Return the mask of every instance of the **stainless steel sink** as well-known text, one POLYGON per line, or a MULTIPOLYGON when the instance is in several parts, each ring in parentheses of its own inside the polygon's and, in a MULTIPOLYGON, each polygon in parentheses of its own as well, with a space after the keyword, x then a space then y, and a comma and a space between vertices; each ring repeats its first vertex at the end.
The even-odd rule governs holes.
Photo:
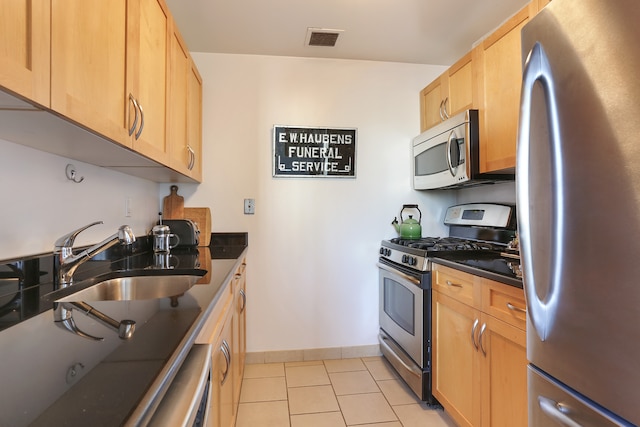
POLYGON ((193 275, 171 275, 163 276, 141 276, 125 277, 106 280, 84 289, 54 301, 58 302, 101 301, 120 301, 154 299, 180 295, 190 289, 200 277, 193 275))

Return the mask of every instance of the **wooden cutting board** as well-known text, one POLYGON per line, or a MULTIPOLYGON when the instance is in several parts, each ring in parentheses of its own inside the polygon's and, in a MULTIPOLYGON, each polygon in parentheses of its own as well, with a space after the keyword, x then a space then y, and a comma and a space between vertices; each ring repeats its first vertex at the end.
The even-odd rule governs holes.
POLYGON ((184 208, 184 218, 194 221, 197 225, 200 232, 199 239, 199 246, 209 246, 210 242, 211 234, 211 217, 210 208, 207 207, 203 208, 184 208))
POLYGON ((178 195, 178 186, 172 185, 170 188, 171 192, 169 196, 166 196, 163 200, 163 219, 185 219, 184 214, 184 198, 178 195))

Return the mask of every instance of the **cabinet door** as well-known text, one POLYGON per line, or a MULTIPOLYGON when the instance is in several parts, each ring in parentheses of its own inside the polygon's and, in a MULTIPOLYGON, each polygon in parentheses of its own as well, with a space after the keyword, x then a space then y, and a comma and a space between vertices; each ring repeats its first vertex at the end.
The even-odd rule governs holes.
POLYGON ((224 326, 221 336, 220 346, 226 347, 229 363, 224 371, 221 372, 220 385, 220 402, 219 406, 220 418, 220 427, 233 426, 235 412, 234 403, 233 364, 234 359, 233 350, 233 331, 232 312, 230 311, 224 326))
POLYGON ((468 109, 475 108, 475 99, 477 96, 475 93, 473 75, 473 69, 474 65, 471 51, 463 57, 448 69, 448 94, 444 106, 447 110, 447 115, 452 116, 468 109))
MULTIPOLYGON (((169 151, 168 147, 166 119, 169 62, 169 13, 162 0, 138 0, 128 2, 128 37, 127 41, 128 95, 132 96, 138 104, 139 122, 133 133, 133 146, 134 150, 163 164, 168 164, 169 151)), ((129 107, 128 114, 129 120, 135 120, 136 113, 133 101, 126 103, 129 107)))
POLYGON ((234 358, 234 384, 237 385, 234 395, 234 407, 237 407, 239 400, 246 355, 246 289, 245 262, 240 267, 235 277, 235 281, 234 285, 235 289, 234 320, 234 346, 233 350, 234 358))
POLYGON ((185 44, 174 25, 171 32, 170 51, 170 69, 169 112, 168 119, 170 154, 170 166, 174 169, 184 174, 189 174, 188 165, 189 159, 187 147, 187 96, 190 60, 189 53, 185 44))
POLYGON ((127 15, 127 2, 123 0, 51 0, 51 108, 62 115, 114 141, 131 148, 132 144, 128 134, 127 119, 126 55, 127 15))
POLYGON ((201 156, 202 134, 202 80, 189 54, 185 43, 175 27, 171 34, 171 69, 170 76, 171 82, 170 91, 169 128, 170 150, 170 166, 182 174, 190 176, 200 182, 202 178, 202 160, 201 156))
POLYGON ((46 107, 50 106, 50 82, 49 78, 50 70, 50 0, 13 0, 0 2, 0 70, 0 85, 6 89, 46 107))
POLYGON ((469 306, 433 290, 432 330, 433 336, 432 371, 433 375, 432 380, 433 393, 459 426, 479 426, 481 419, 480 381, 480 359, 478 355, 476 338, 480 317, 480 312, 469 306))
POLYGON ((516 144, 522 75, 520 38, 521 29, 531 17, 531 11, 537 8, 533 4, 526 6, 487 38, 474 50, 479 66, 479 78, 480 118, 481 122, 480 133, 480 173, 515 168, 516 144))
POLYGON ((421 110, 421 132, 426 130, 439 123, 443 120, 442 111, 444 100, 444 93, 443 80, 446 84, 446 76, 443 75, 439 77, 422 90, 420 94, 421 110))
POLYGON ((513 326, 487 315, 483 314, 482 323, 487 326, 479 339, 483 356, 482 371, 482 426, 499 427, 527 426, 527 369, 526 346, 526 332, 522 329, 513 326))
POLYGON ((202 83, 202 79, 194 62, 191 59, 188 77, 187 106, 187 150, 190 154, 190 161, 188 165, 191 177, 198 181, 202 181, 202 83))
POLYGON ((234 413, 233 402, 233 383, 232 372, 233 368, 232 343, 233 330, 232 325, 232 311, 229 309, 222 320, 223 326, 213 348, 212 359, 212 368, 211 393, 209 417, 207 425, 210 427, 228 427, 233 426, 234 413))

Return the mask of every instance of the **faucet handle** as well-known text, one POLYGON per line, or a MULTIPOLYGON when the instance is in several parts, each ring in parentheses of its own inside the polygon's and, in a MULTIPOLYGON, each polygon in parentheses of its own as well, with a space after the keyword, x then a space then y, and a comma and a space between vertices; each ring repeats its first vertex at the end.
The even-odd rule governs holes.
POLYGON ((71 232, 57 239, 55 243, 55 247, 54 251, 59 252, 66 248, 72 248, 76 237, 80 233, 88 228, 98 224, 103 224, 103 221, 98 221, 89 224, 71 232))

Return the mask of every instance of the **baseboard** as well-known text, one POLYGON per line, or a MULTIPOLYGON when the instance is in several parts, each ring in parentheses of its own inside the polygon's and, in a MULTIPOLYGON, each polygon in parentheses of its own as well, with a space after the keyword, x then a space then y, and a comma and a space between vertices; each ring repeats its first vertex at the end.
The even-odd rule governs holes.
POLYGON ((248 352, 246 355, 246 364, 272 363, 287 362, 297 362, 321 360, 336 359, 345 359, 363 357, 373 357, 382 355, 378 344, 373 345, 314 349, 276 351, 260 352, 248 352))

